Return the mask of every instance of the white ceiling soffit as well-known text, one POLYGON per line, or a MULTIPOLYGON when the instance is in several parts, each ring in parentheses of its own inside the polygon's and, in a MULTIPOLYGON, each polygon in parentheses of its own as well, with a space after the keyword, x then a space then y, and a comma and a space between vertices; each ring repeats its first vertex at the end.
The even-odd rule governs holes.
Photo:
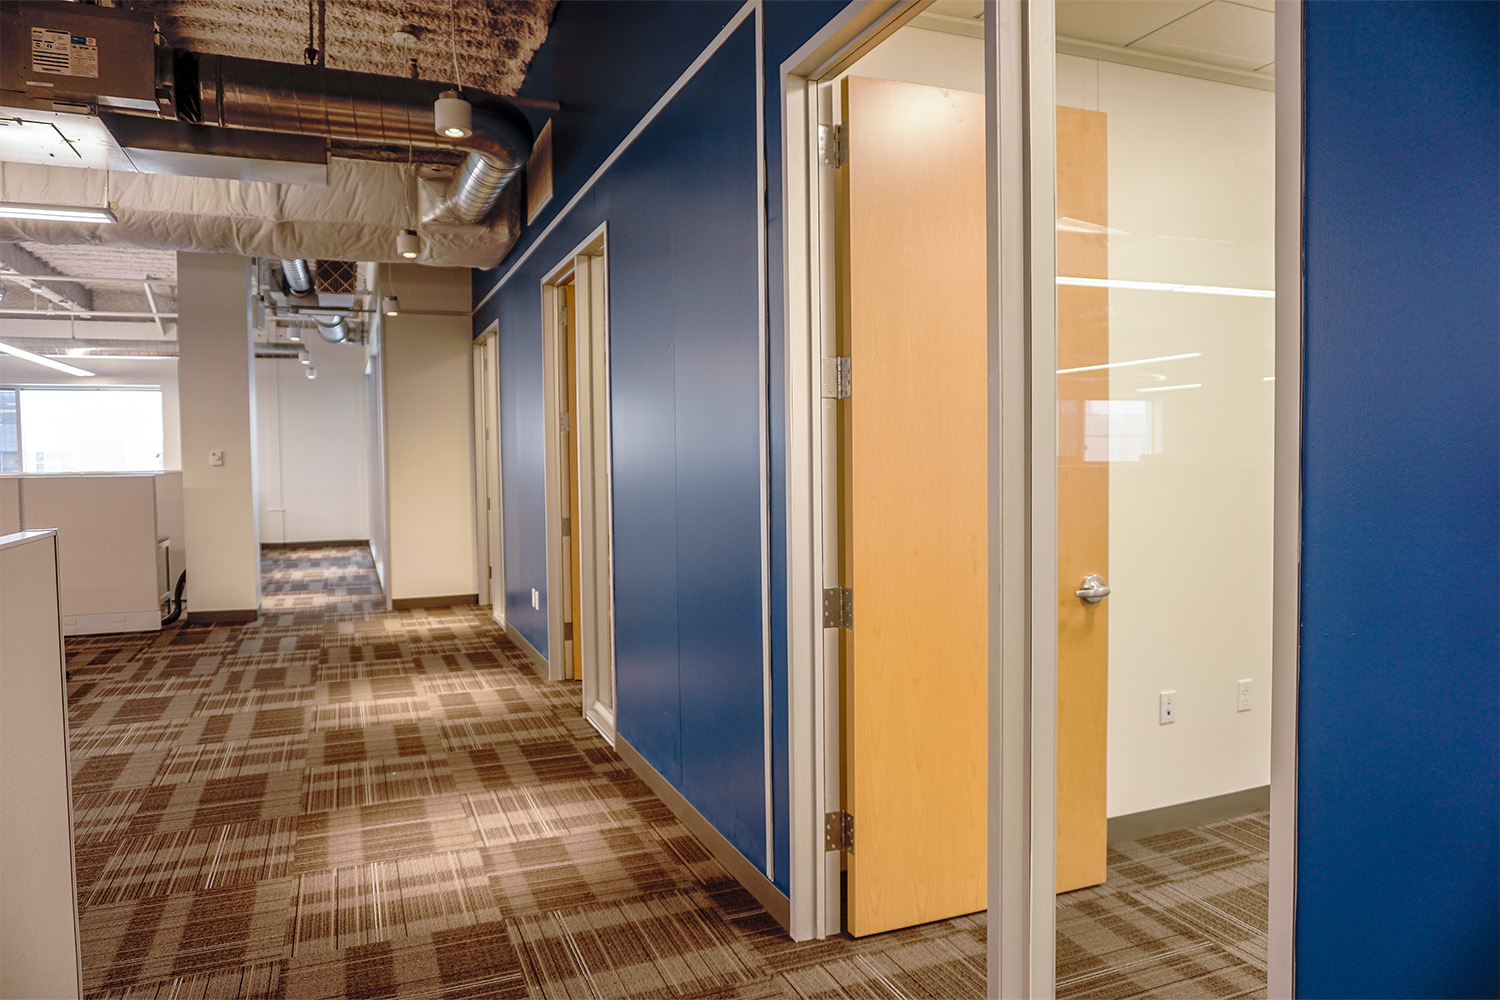
MULTIPOLYGON (((1269 90, 1274 88, 1274 0, 1056 0, 1058 52, 1269 90)), ((982 34, 983 0, 937 0, 912 22, 926 28, 976 35, 982 34)))
MULTIPOLYGON (((315 25, 320 11, 326 38, 319 43, 327 67, 401 77, 410 77, 413 58, 420 79, 448 82, 461 72, 464 85, 513 96, 523 80, 532 55, 545 38, 555 4, 552 0, 448 0, 340 0, 313 4, 315 25), (393 38, 393 31, 410 26, 416 39, 407 43, 393 38)), ((302 64, 308 41, 310 3, 305 0, 131 0, 120 5, 151 12, 169 45, 201 52, 302 64)))
MULTIPOLYGON (((16 219, 0 219, 0 241, 60 245, 86 245, 225 253, 247 256, 399 262, 391 233, 402 227, 421 228, 421 263, 441 266, 493 268, 519 228, 515 185, 505 193, 484 225, 414 220, 437 213, 453 168, 335 159, 329 163, 327 187, 115 172, 108 172, 108 199, 119 221, 111 225, 42 222, 16 219)), ((0 163, 0 185, 9 200, 53 204, 104 204, 106 172, 86 169, 59 169, 30 164, 0 163)))

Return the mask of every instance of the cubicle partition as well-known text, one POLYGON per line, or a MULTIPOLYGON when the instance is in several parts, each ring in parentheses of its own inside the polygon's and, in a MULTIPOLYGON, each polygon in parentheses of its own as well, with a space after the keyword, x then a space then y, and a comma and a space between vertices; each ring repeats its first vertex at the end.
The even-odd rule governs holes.
POLYGON ((0 534, 0 998, 78 998, 82 992, 68 753, 65 681, 59 586, 59 536, 54 530, 0 534))

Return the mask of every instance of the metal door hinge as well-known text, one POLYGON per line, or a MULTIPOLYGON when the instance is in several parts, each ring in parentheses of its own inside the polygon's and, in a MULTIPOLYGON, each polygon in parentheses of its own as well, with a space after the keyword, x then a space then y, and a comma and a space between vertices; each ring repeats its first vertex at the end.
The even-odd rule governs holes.
POLYGON ((837 125, 819 125, 818 135, 819 157, 823 164, 839 168, 848 162, 848 134, 846 124, 837 125))
POLYGON ((566 412, 562 412, 560 420, 561 430, 562 434, 568 434, 570 431, 570 413, 566 412))
POLYGON ((825 813, 825 851, 853 851, 854 822, 849 812, 841 811, 825 813))
POLYGON ((823 595, 823 624, 825 628, 836 628, 847 629, 852 628, 852 589, 843 587, 824 588, 823 595))
POLYGON ((562 517, 562 537, 571 537, 571 517, 562 517))
POLYGON ((834 358, 823 358, 821 364, 821 398, 834 399, 846 399, 850 397, 852 381, 851 372, 851 359, 846 356, 834 358))

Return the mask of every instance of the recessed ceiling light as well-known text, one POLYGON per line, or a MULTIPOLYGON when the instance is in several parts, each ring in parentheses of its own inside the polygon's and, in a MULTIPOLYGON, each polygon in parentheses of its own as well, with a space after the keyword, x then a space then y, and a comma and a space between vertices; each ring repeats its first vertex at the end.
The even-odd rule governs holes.
POLYGON ((0 218, 25 219, 29 220, 98 223, 114 223, 118 221, 114 212, 107 207, 51 205, 16 202, 0 202, 0 218))

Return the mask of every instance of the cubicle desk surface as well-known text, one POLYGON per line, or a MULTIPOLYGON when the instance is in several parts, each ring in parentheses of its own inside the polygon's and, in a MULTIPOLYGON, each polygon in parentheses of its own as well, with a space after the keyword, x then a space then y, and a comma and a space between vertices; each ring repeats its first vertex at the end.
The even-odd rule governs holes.
POLYGON ((983 996, 984 919, 968 917, 874 938, 794 944, 582 718, 576 685, 545 682, 481 607, 386 612, 367 550, 305 547, 268 554, 261 619, 245 626, 173 626, 155 635, 70 639, 72 752, 85 991, 90 996, 328 997, 357 996, 632 997, 983 996))

